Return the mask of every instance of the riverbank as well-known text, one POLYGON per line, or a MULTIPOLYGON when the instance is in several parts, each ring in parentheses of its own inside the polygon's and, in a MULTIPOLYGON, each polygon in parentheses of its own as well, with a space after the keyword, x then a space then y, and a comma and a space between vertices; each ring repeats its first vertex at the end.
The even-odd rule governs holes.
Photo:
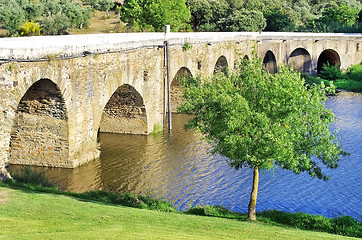
MULTIPOLYGON (((113 239, 117 238, 126 239, 348 239, 341 236, 325 233, 301 230, 273 222, 268 223, 258 222, 250 222, 240 219, 188 215, 177 211, 169 212, 152 211, 147 209, 140 209, 122 206, 103 201, 101 194, 94 193, 94 196, 99 197, 100 201, 95 201, 88 197, 82 199, 81 194, 65 193, 53 188, 36 187, 12 182, 0 182, 0 220, 1 224, 0 235, 6 239, 62 239, 66 238, 75 239, 113 239)), ((130 197, 131 202, 136 204, 144 202, 140 199, 135 200, 130 197)), ((171 208, 165 211, 173 211, 171 208)))

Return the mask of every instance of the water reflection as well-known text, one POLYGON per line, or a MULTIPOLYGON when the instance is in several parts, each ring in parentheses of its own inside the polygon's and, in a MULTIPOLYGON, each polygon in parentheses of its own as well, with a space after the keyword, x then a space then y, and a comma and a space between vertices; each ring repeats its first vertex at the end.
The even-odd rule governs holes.
MULTIPOLYGON (((222 205, 235 211, 246 212, 251 188, 252 173, 249 169, 233 170, 227 164, 225 159, 217 155, 208 154, 210 148, 208 144, 200 140, 200 135, 192 131, 184 131, 184 125, 190 117, 185 115, 174 115, 172 139, 165 132, 154 135, 144 136, 109 134, 100 134, 101 152, 101 158, 77 169, 54 169, 38 168, 46 171, 47 175, 63 189, 79 192, 96 189, 106 189, 114 191, 124 191, 143 194, 167 199, 180 209, 185 209, 192 205, 205 204, 222 205)), ((296 175, 289 171, 278 169, 261 175, 257 208, 258 212, 267 209, 275 209, 293 212, 299 211, 333 217, 343 215, 350 215, 356 218, 362 219, 362 185, 360 175, 362 168, 362 152, 361 148, 362 136, 362 94, 343 94, 329 99, 326 105, 334 112, 336 119, 332 129, 340 128, 341 141, 343 146, 352 155, 342 159, 339 169, 333 170, 326 170, 331 177, 330 181, 326 182, 316 179, 312 179, 306 174, 296 175)), ((12 171, 17 167, 11 166, 12 171)))

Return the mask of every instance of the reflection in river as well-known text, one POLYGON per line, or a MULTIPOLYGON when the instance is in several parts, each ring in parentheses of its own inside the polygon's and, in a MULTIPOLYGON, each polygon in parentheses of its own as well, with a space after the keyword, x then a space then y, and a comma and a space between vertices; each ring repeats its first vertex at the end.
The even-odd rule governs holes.
MULTIPOLYGON (((190 117, 183 115, 174 115, 172 138, 165 132, 154 135, 144 136, 108 134, 100 134, 101 152, 101 158, 77 169, 55 169, 39 168, 63 189, 79 192, 97 189, 106 189, 114 191, 124 191, 142 194, 167 199, 180 209, 185 209, 192 205, 205 204, 222 205, 235 211, 246 212, 252 180, 251 176, 252 172, 248 169, 235 171, 229 167, 224 158, 217 155, 208 154, 209 145, 200 140, 200 135, 192 131, 184 131, 184 125, 190 117)), ((340 128, 342 146, 352 155, 342 159, 339 169, 333 170, 326 170, 331 177, 329 182, 311 178, 306 174, 295 175, 292 172, 278 169, 261 175, 257 210, 276 209, 291 212, 299 211, 333 217, 346 214, 362 220, 362 183, 360 174, 362 169, 362 95, 344 93, 337 97, 333 97, 327 101, 327 107, 331 108, 335 114, 336 120, 331 129, 340 128)), ((16 170, 17 166, 11 166, 11 170, 16 170)))

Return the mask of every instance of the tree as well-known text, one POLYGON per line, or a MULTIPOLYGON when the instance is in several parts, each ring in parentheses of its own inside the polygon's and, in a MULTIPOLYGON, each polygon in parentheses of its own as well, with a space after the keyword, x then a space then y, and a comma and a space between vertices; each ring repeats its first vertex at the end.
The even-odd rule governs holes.
POLYGON ((322 13, 322 17, 318 19, 320 20, 318 21, 325 23, 334 22, 338 22, 341 24, 343 24, 351 26, 357 21, 358 17, 359 10, 356 8, 351 7, 347 6, 344 2, 340 6, 336 7, 325 8, 322 13))
POLYGON ((26 14, 25 12, 18 3, 14 1, 2 0, 0 2, 0 21, 8 31, 11 36, 17 36, 18 34, 18 30, 21 24, 25 23, 26 19, 26 14))
POLYGON ((292 20, 288 14, 282 9, 278 7, 277 7, 270 9, 264 13, 264 15, 266 19, 266 26, 265 30, 268 31, 278 31, 293 30, 294 25, 292 20))
POLYGON ((173 31, 185 30, 189 29, 190 12, 189 8, 185 5, 186 0, 167 1, 159 0, 126 0, 122 6, 121 13, 121 21, 128 23, 128 26, 136 29, 142 31, 146 30, 155 31, 163 31, 165 25, 171 25, 173 31))
POLYGON ((329 179, 322 171, 322 167, 336 168, 341 155, 345 154, 336 140, 337 135, 329 131, 328 126, 333 120, 333 113, 324 107, 325 94, 319 87, 313 86, 308 89, 304 86, 304 82, 299 73, 286 67, 281 67, 278 73, 273 75, 262 69, 262 62, 255 56, 250 60, 241 60, 238 71, 229 75, 219 74, 207 79, 188 79, 184 80, 186 102, 178 109, 182 112, 196 115, 187 125, 188 128, 193 128, 201 132, 212 146, 212 152, 226 157, 229 165, 236 169, 247 167, 253 169, 253 185, 248 210, 248 217, 251 221, 256 219, 256 205, 259 177, 259 171, 272 169, 278 166, 283 169, 288 169, 297 174, 307 172, 310 176, 325 180, 329 179))
POLYGON ((261 32, 266 26, 266 22, 262 12, 256 10, 252 10, 242 9, 240 10, 236 10, 232 12, 229 16, 220 20, 221 30, 224 31, 233 31, 231 32, 240 31, 244 31, 253 32, 257 31, 261 32))

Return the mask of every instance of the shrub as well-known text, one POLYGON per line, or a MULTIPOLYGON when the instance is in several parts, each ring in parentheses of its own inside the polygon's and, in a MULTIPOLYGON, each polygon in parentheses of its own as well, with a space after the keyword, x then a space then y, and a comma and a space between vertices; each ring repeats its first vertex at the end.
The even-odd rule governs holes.
POLYGON ((345 77, 351 80, 358 81, 362 81, 362 63, 355 65, 347 69, 345 77))
POLYGON ((262 221, 267 222, 271 221, 296 227, 302 229, 320 231, 326 232, 353 237, 362 237, 362 223, 349 216, 344 216, 337 218, 332 219, 322 216, 318 215, 314 215, 303 213, 288 213, 280 211, 274 210, 268 210, 260 213, 262 221))
POLYGON ((64 14, 59 13, 57 14, 48 16, 43 20, 41 26, 42 24, 43 34, 46 35, 64 35, 68 34, 68 30, 71 26, 71 24, 69 20, 64 14))
POLYGON ((21 36, 39 36, 41 31, 40 25, 37 23, 32 22, 34 21, 26 21, 25 23, 20 26, 18 31, 21 36))
POLYGON ((27 184, 32 185, 37 185, 45 187, 54 187, 54 184, 50 182, 43 172, 39 172, 35 171, 33 167, 29 166, 25 166, 25 167, 18 171, 12 174, 13 178, 18 182, 27 184))
POLYGON ((339 69, 337 65, 332 65, 332 66, 328 63, 326 64, 324 64, 322 69, 319 75, 319 77, 320 77, 327 80, 334 80, 341 79, 343 78, 343 74, 340 69, 339 69))

